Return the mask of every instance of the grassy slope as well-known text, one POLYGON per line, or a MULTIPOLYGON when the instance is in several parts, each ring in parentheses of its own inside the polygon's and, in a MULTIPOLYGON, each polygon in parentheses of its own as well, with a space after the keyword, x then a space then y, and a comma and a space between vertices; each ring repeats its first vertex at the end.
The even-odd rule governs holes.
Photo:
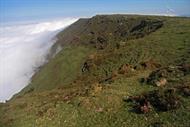
MULTIPOLYGON (((5 104, 0 105, 0 126, 29 127, 37 126, 48 127, 58 126, 63 127, 76 126, 80 127, 89 126, 103 126, 108 127, 123 126, 130 127, 147 126, 156 122, 163 122, 165 126, 183 126, 185 127, 190 125, 189 117, 190 118, 189 108, 190 104, 189 98, 185 98, 181 97, 183 104, 179 109, 173 111, 163 112, 158 112, 154 110, 146 115, 130 112, 131 108, 130 104, 122 102, 122 98, 125 96, 136 95, 140 93, 158 88, 146 84, 142 85, 139 81, 140 78, 148 76, 153 70, 149 69, 137 71, 133 74, 126 76, 120 75, 114 82, 101 84, 97 82, 110 76, 113 71, 118 69, 123 64, 130 63, 128 64, 136 65, 143 61, 153 59, 164 66, 173 65, 190 62, 189 52, 190 42, 190 19, 186 18, 177 18, 157 17, 165 20, 164 25, 161 29, 142 38, 127 41, 126 45, 116 49, 114 44, 103 50, 96 50, 93 48, 82 45, 76 46, 67 46, 35 75, 31 84, 27 87, 15 98, 5 104), (89 72, 81 73, 81 69, 82 65, 88 56, 94 54, 98 54, 98 61, 102 61, 98 65, 89 72), (35 88, 32 92, 31 88, 35 88)), ((122 41, 116 40, 117 44, 122 41)), ((188 81, 190 77, 187 77, 188 81)))
POLYGON ((40 69, 40 71, 34 76, 33 77, 31 84, 30 83, 29 88, 26 88, 22 91, 24 92, 28 90, 29 89, 33 88, 36 90, 47 90, 52 89, 58 86, 67 85, 73 81, 76 77, 76 76, 81 74, 81 66, 83 62, 84 64, 84 60, 91 51, 86 47, 84 46, 74 46, 72 47, 68 46, 64 48, 63 48, 61 52, 48 62, 48 64, 40 69))

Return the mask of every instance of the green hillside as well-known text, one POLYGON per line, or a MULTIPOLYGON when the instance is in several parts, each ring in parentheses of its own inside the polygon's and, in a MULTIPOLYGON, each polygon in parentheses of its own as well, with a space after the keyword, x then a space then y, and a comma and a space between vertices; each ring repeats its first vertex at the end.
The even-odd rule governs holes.
POLYGON ((95 127, 187 127, 190 125, 190 36, 190 18, 179 17, 143 16, 131 15, 100 15, 87 19, 80 19, 69 27, 57 35, 58 40, 50 52, 54 54, 57 48, 61 46, 62 50, 48 61, 48 63, 40 68, 38 72, 34 75, 30 84, 10 100, 5 103, 0 104, 0 127, 95 127))

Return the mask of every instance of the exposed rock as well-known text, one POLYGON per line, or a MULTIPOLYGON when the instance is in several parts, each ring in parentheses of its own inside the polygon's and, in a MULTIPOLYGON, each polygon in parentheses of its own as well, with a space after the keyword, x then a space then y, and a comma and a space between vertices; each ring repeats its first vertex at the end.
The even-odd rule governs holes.
POLYGON ((136 38, 142 37, 145 36, 145 35, 155 31, 159 28, 163 26, 163 22, 161 21, 152 21, 146 20, 142 20, 139 22, 137 21, 136 25, 131 28, 130 33, 131 35, 136 36, 136 38))
POLYGON ((146 113, 150 112, 151 107, 150 103, 147 98, 143 95, 139 95, 141 96, 131 96, 127 98, 128 97, 123 98, 123 101, 130 102, 136 103, 135 104, 133 107, 135 112, 140 113, 146 113))
POLYGON ((164 78, 160 78, 159 80, 155 82, 156 86, 160 87, 161 86, 165 86, 167 82, 168 81, 164 78))
POLYGON ((90 71, 90 67, 86 61, 83 65, 82 70, 82 72, 89 71, 90 71))
POLYGON ((87 59, 84 63, 82 68, 82 72, 89 72, 91 68, 92 68, 96 65, 94 64, 92 59, 87 59))
POLYGON ((104 49, 107 45, 107 39, 104 37, 99 36, 98 38, 97 36, 96 47, 98 49, 104 49))
POLYGON ((131 72, 135 71, 133 70, 135 69, 131 66, 133 65, 125 64, 124 64, 119 68, 118 73, 121 74, 125 74, 131 72))
POLYGON ((98 93, 102 91, 103 87, 98 83, 97 82, 94 86, 93 84, 94 93, 98 93))
POLYGON ((150 60, 149 61, 141 62, 140 64, 143 68, 148 69, 160 68, 162 66, 160 64, 155 62, 156 61, 150 60))
POLYGON ((149 111, 150 110, 148 105, 146 104, 144 104, 144 105, 140 107, 140 111, 143 113, 148 113, 149 111))
POLYGON ((166 83, 173 81, 179 81, 181 77, 183 77, 185 74, 185 72, 183 71, 181 66, 167 66, 169 67, 161 68, 159 69, 154 71, 149 75, 147 79, 147 83, 150 84, 157 86, 162 86, 166 85, 166 83))
POLYGON ((96 112, 101 112, 99 113, 103 112, 103 108, 99 107, 101 108, 96 109, 96 112))

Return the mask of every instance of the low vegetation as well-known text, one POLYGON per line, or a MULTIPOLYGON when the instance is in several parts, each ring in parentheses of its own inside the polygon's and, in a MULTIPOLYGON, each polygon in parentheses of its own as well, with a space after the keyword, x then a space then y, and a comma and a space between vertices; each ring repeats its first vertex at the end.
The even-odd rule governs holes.
POLYGON ((58 40, 52 49, 52 53, 58 46, 63 48, 55 57, 51 58, 47 64, 40 68, 38 72, 34 75, 30 84, 10 100, 0 105, 0 126, 5 127, 65 127, 138 127, 188 127, 190 124, 190 53, 190 19, 181 17, 142 16, 122 15, 100 15, 87 19, 81 19, 57 35, 58 40))

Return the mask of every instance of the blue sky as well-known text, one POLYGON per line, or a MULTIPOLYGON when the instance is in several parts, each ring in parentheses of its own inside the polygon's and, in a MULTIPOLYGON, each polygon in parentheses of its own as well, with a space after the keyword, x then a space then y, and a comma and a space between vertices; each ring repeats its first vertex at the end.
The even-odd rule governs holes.
POLYGON ((122 13, 151 14, 160 14, 183 15, 190 15, 190 0, 0 0, 0 21, 11 21, 22 20, 31 19, 46 18, 59 17, 90 16, 97 14, 108 13, 122 13))

